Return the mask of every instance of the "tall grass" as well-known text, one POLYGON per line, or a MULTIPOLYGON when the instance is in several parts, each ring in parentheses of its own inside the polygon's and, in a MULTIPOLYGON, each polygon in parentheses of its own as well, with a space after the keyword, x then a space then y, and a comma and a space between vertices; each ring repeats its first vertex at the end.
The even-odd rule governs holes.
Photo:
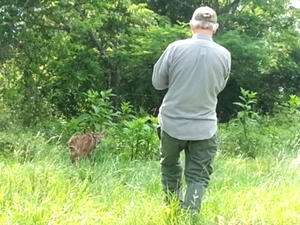
POLYGON ((287 124, 272 126, 265 126, 262 132, 268 133, 274 137, 263 141, 263 145, 253 141, 255 149, 263 146, 262 153, 252 158, 236 154, 229 154, 230 149, 238 147, 238 143, 234 139, 237 131, 236 126, 220 126, 220 150, 215 162, 215 170, 212 176, 211 182, 204 199, 200 216, 193 221, 183 212, 180 212, 175 204, 170 206, 164 204, 160 181, 160 169, 159 162, 155 160, 139 160, 131 161, 126 157, 110 154, 111 147, 115 145, 114 140, 108 138, 104 140, 96 155, 96 164, 93 168, 86 159, 80 166, 70 165, 67 147, 59 143, 49 142, 40 135, 21 132, 2 132, 0 143, 0 224, 7 225, 17 224, 22 225, 73 225, 80 224, 92 225, 97 224, 110 225, 114 224, 127 225, 184 225, 188 224, 221 225, 300 225, 300 164, 296 159, 299 146, 298 124, 289 124, 290 131, 286 131, 287 124))

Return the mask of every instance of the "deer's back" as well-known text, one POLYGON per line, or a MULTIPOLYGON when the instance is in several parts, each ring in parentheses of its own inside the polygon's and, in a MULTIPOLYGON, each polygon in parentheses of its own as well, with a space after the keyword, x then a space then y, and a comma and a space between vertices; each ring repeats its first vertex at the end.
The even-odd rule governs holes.
POLYGON ((93 151, 96 147, 96 141, 93 137, 92 135, 86 134, 84 135, 78 135, 74 136, 68 141, 68 145, 70 149, 71 153, 75 153, 79 156, 82 156, 87 154, 93 151))

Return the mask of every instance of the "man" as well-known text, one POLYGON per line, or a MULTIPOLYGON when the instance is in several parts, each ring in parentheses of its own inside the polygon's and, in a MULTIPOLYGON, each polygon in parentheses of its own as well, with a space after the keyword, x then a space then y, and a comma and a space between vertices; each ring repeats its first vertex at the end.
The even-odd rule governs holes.
POLYGON ((181 208, 187 210, 192 214, 200 212, 200 208, 203 196, 210 180, 210 176, 213 171, 212 163, 217 151, 217 142, 216 138, 217 126, 216 105, 217 107, 217 96, 224 88, 229 76, 231 65, 231 55, 226 49, 213 41, 212 37, 218 28, 216 11, 208 7, 201 7, 196 9, 190 22, 190 26, 193 34, 192 38, 177 41, 170 44, 155 64, 153 72, 152 81, 153 86, 158 90, 168 89, 160 108, 158 118, 161 129, 161 174, 163 189, 168 199, 175 198, 181 202, 181 208), (182 167, 180 159, 180 152, 184 150, 185 154, 185 168, 184 172, 187 189, 183 200, 181 195, 182 181, 182 167))

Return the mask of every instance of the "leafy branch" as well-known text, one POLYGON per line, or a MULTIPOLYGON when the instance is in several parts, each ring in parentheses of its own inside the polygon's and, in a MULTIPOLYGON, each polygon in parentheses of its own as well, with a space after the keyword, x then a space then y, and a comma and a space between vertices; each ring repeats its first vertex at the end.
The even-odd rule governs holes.
POLYGON ((240 111, 238 111, 236 120, 234 121, 238 121, 242 124, 244 136, 247 140, 248 136, 248 127, 252 125, 256 125, 259 118, 259 117, 258 113, 254 111, 254 107, 257 103, 257 94, 256 92, 252 92, 248 90, 241 88, 241 93, 242 95, 238 97, 243 101, 239 102, 234 102, 233 104, 238 106, 240 107, 240 111))

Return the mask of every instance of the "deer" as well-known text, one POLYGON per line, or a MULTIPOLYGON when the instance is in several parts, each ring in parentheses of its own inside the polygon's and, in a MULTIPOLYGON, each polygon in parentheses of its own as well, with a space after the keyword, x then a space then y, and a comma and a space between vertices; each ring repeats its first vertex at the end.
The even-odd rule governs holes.
POLYGON ((69 140, 67 143, 68 146, 70 151, 70 159, 73 165, 75 162, 77 158, 79 163, 85 155, 86 156, 87 156, 92 166, 93 164, 94 166, 94 161, 92 157, 92 152, 96 149, 97 145, 101 143, 103 137, 107 135, 107 131, 101 132, 92 132, 90 131, 85 134, 81 135, 73 135, 69 140))

